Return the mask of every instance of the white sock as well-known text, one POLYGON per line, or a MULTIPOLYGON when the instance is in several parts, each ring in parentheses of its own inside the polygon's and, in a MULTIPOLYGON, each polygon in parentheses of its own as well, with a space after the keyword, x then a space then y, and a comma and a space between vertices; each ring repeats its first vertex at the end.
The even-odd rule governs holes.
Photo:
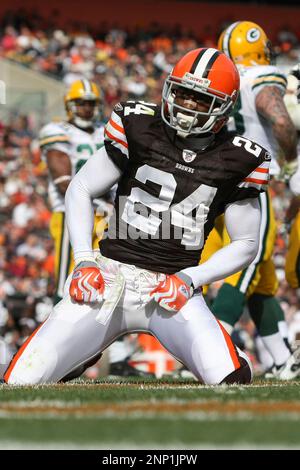
POLYGON ((274 361, 275 365, 279 366, 286 362, 288 358, 289 358, 291 354, 289 350, 283 340, 282 336, 279 332, 274 334, 266 336, 261 336, 265 346, 270 353, 274 361))
POLYGON ((287 324, 285 320, 283 320, 278 322, 278 328, 281 335, 284 339, 288 339, 289 334, 288 333, 288 328, 287 324))
POLYGON ((257 336, 255 339, 255 345, 257 350, 259 361, 264 371, 268 370, 269 369, 273 366, 274 362, 274 361, 271 355, 265 346, 261 336, 257 336))

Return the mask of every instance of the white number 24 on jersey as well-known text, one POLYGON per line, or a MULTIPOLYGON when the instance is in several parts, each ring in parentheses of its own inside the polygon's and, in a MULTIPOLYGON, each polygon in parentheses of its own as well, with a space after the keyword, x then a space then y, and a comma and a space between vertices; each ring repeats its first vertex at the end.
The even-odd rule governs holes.
MULTIPOLYGON (((178 234, 178 238, 181 238, 181 244, 192 249, 198 249, 202 247, 204 242, 204 225, 206 221, 210 206, 216 193, 217 189, 206 185, 201 185, 191 194, 181 202, 171 206, 172 201, 174 197, 177 185, 176 181, 173 175, 164 171, 155 168, 148 165, 144 165, 137 170, 135 178, 139 181, 145 184, 147 181, 152 182, 160 186, 159 198, 151 195, 142 189, 137 187, 132 188, 131 192, 126 201, 121 218, 125 222, 131 226, 148 234, 155 238, 162 223, 167 222, 169 219, 163 217, 163 213, 165 213, 170 209, 170 222, 175 228, 174 232, 176 237, 176 227, 179 228, 178 234), (135 203, 139 203, 139 213, 141 204, 150 210, 150 215, 146 209, 145 215, 138 213, 135 209, 135 203), (162 218, 158 217, 155 213, 162 213, 162 218)), ((162 236, 169 234, 167 228, 163 225, 162 230, 162 236)))

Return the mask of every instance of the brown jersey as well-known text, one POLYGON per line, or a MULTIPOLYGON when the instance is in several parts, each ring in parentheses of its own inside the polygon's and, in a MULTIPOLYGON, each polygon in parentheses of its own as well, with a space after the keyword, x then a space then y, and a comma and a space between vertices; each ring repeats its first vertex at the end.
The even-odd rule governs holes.
POLYGON ((153 271, 173 273, 188 267, 197 265, 206 239, 214 224, 215 218, 224 212, 226 205, 239 200, 256 197, 267 187, 270 156, 266 150, 249 140, 237 135, 231 136, 225 130, 216 135, 205 149, 201 149, 204 138, 181 138, 162 121, 159 107, 153 104, 130 101, 116 105, 105 131, 105 146, 108 154, 115 164, 124 171, 119 183, 115 204, 115 214, 111 219, 106 237, 100 244, 102 254, 107 257, 153 271))

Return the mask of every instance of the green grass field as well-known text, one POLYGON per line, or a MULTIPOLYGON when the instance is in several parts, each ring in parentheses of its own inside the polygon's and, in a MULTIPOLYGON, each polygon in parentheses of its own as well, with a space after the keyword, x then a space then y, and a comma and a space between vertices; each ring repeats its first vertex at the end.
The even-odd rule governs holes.
POLYGON ((256 381, 252 386, 224 386, 214 387, 202 386, 192 381, 171 380, 113 382, 99 381, 95 383, 83 382, 52 386, 29 387, 23 388, 0 385, 0 449, 11 448, 84 448, 106 449, 139 448, 143 449, 234 448, 300 448, 300 382, 284 382, 256 381))

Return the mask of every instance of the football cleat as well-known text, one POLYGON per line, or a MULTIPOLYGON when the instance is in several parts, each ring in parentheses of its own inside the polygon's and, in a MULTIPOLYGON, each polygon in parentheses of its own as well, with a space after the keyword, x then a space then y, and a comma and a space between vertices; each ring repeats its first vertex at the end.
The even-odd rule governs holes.
POLYGON ((75 369, 63 377, 63 378, 59 381, 64 383, 70 381, 79 377, 90 367, 91 367, 102 357, 102 353, 98 353, 96 356, 89 360, 85 363, 79 366, 75 369))
POLYGON ((154 374, 149 372, 143 371, 132 366, 129 361, 127 357, 125 360, 116 362, 110 364, 109 372, 108 376, 113 378, 124 377, 153 377, 154 379, 155 375, 154 374))
POLYGON ((275 365, 263 375, 267 379, 288 380, 292 380, 300 376, 300 348, 297 348, 294 352, 283 365, 279 366, 275 365))
POLYGON ((172 377, 180 379, 189 379, 198 380, 194 374, 188 369, 184 366, 183 366, 176 370, 172 373, 172 377))
POLYGON ((282 366, 277 366, 274 364, 273 366, 269 368, 263 373, 263 377, 266 379, 276 379, 279 371, 282 366))

